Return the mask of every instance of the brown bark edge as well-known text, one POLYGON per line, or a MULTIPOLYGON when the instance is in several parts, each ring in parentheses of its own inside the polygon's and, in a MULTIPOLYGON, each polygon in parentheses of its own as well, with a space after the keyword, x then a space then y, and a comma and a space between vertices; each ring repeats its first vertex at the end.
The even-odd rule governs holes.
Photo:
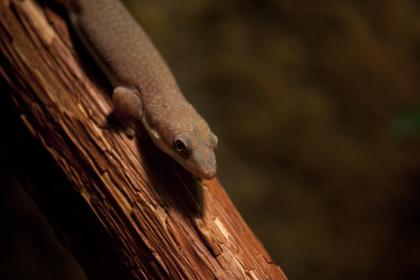
POLYGON ((1 66, 0 75, 10 89, 10 96, 24 126, 42 145, 59 169, 50 172, 59 173, 69 183, 55 186, 57 192, 71 190, 77 195, 70 195, 61 203, 49 208, 42 204, 40 209, 47 209, 46 217, 51 217, 51 212, 61 213, 60 207, 71 207, 82 204, 83 214, 73 219, 74 230, 61 230, 60 236, 67 244, 90 278, 112 278, 97 271, 124 271, 120 276, 137 279, 286 279, 282 271, 273 261, 238 213, 217 179, 201 182, 193 178, 147 140, 141 141, 130 140, 121 132, 103 128, 110 123, 112 108, 109 94, 110 86, 98 81, 99 70, 89 65, 93 63, 76 45, 77 53, 65 22, 47 7, 43 8, 31 0, 15 1, 2 1, 0 5, 1 66), (117 260, 99 263, 100 254, 115 254, 117 260), (87 216, 93 217, 93 222, 99 225, 100 230, 92 233, 91 227, 86 225, 87 216), (95 247, 89 247, 99 240, 108 240, 95 247), (84 244, 93 251, 85 252, 84 244))

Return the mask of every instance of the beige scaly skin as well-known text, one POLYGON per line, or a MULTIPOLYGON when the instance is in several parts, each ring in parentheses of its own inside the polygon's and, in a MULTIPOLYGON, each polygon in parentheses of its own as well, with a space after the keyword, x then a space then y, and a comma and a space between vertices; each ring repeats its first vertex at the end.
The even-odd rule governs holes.
POLYGON ((134 121, 141 121, 154 143, 163 151, 169 155, 191 173, 201 178, 210 179, 216 176, 216 162, 215 151, 218 141, 206 122, 185 98, 181 92, 173 75, 161 56, 141 27, 118 0, 76 0, 67 5, 72 23, 78 35, 99 64, 114 86, 113 98, 116 116, 131 128, 134 121))

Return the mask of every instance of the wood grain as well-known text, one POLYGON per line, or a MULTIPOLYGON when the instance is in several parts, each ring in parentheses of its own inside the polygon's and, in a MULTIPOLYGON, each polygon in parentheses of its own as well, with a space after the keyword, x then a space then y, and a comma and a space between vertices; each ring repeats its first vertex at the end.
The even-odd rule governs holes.
MULTIPOLYGON (((112 124, 111 88, 92 61, 74 40, 65 22, 57 13, 30 0, 18 1, 2 1, 0 5, 1 66, 0 75, 11 89, 10 96, 22 122, 59 167, 79 198, 100 225, 109 242, 104 250, 114 251, 120 262, 107 265, 123 265, 132 279, 286 279, 280 268, 276 265, 244 221, 217 180, 199 181, 186 172, 154 146, 148 139, 130 140, 112 124)), ((90 258, 77 258, 90 278, 107 278, 96 273, 95 261, 90 258)), ((87 243, 93 234, 85 234, 87 243)), ((80 232, 77 238, 84 238, 80 232)))

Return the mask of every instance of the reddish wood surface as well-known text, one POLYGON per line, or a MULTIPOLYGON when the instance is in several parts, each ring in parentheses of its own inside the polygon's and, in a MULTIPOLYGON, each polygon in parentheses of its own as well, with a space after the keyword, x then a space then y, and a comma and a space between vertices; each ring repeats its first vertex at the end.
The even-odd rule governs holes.
MULTIPOLYGON (((109 250, 116 250, 122 264, 128 269, 130 276, 134 279, 286 279, 280 268, 275 264, 237 211, 217 179, 200 182, 193 178, 169 158, 156 149, 148 140, 141 141, 131 140, 117 130, 107 128, 112 110, 109 93, 111 89, 97 68, 89 65, 94 63, 81 53, 80 48, 75 48, 65 22, 54 12, 29 0, 17 1, 1 1, 0 8, 0 47, 2 60, 0 75, 12 89, 11 97, 24 125, 53 158, 101 226, 111 243, 109 250)), ((86 273, 90 278, 98 278, 92 269, 86 273)), ((85 268, 95 264, 83 264, 84 260, 78 259, 85 268)))

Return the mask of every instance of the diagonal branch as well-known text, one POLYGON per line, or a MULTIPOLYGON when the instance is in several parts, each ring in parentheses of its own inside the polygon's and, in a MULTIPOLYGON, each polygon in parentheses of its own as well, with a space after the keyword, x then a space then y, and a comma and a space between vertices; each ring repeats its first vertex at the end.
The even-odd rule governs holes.
MULTIPOLYGON (((113 271, 123 271, 134 279, 286 279, 281 270, 273 261, 240 216, 217 179, 201 182, 192 177, 147 140, 138 141, 129 139, 123 134, 112 129, 105 129, 112 111, 109 95, 110 89, 97 68, 87 65, 92 63, 79 48, 75 49, 65 23, 56 13, 47 8, 43 9, 31 0, 18 1, 0 1, 1 64, 0 75, 10 88, 10 96, 24 126, 38 141, 58 168, 54 176, 68 183, 54 186, 57 192, 67 193, 71 188, 73 195, 64 196, 62 204, 56 204, 52 207, 45 207, 51 194, 50 189, 36 188, 36 192, 45 198, 38 201, 48 217, 54 212, 60 213, 60 207, 75 207, 79 213, 77 219, 50 219, 51 223, 70 223, 78 230, 63 230, 59 232, 90 278, 106 278, 102 272, 117 266, 113 271), (99 262, 102 254, 113 255, 118 261, 99 262), (92 231, 91 223, 96 223, 98 230, 92 231), (86 257, 90 254, 98 257, 86 257)), ((35 160, 40 156, 35 153, 27 156, 35 160)), ((39 172, 49 172, 38 167, 39 172)))

